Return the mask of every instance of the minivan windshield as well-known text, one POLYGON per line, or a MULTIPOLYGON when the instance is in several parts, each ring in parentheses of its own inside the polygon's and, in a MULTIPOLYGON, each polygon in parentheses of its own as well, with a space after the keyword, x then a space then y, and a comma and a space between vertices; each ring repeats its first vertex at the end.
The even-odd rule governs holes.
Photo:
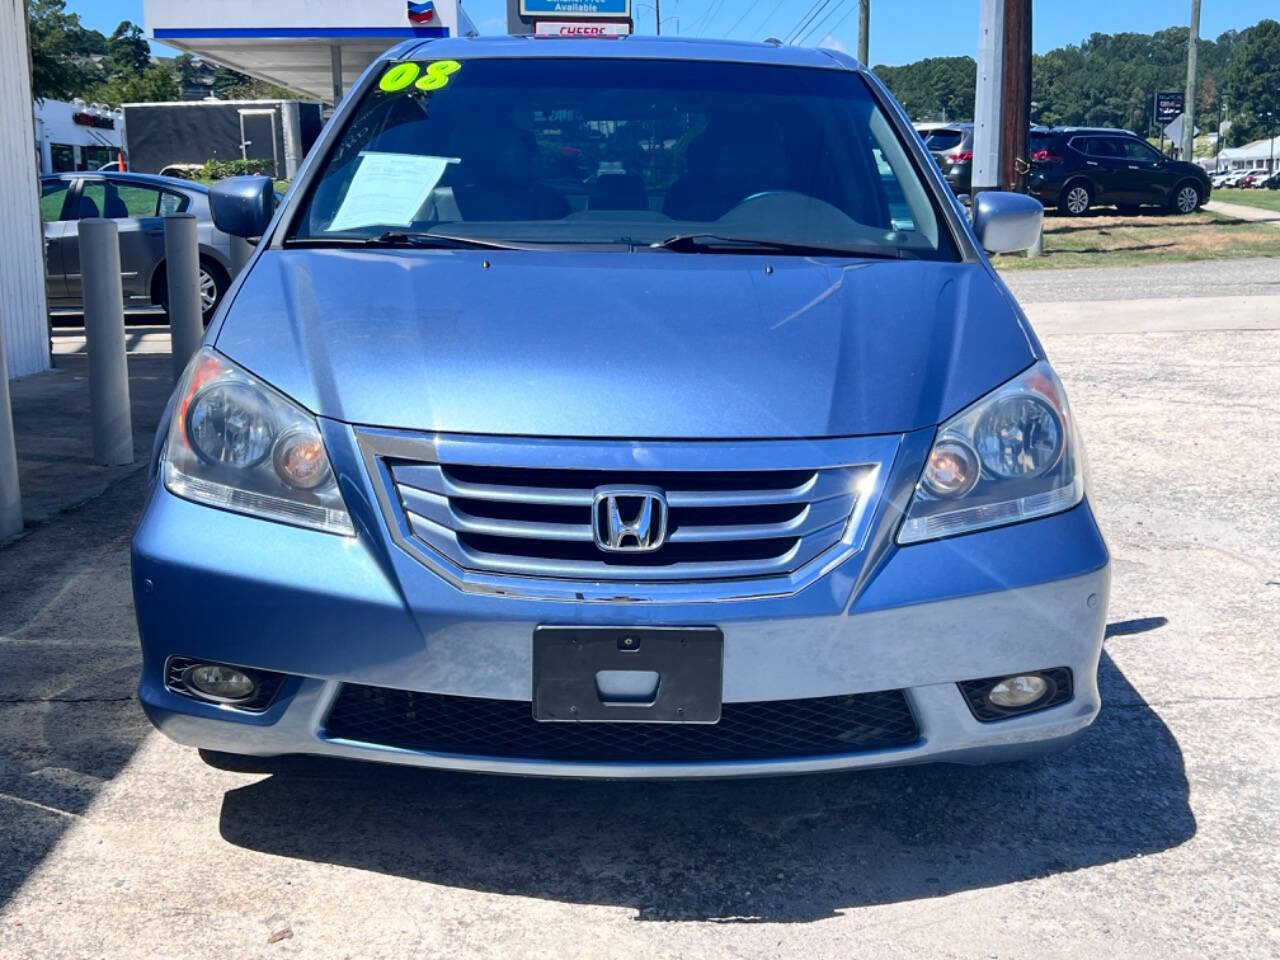
POLYGON ((714 62, 539 57, 395 62, 385 66, 364 95, 313 181, 287 242, 440 245, 570 245, 596 249, 658 245, 677 253, 737 251, 773 244, 772 252, 845 252, 869 256, 958 259, 931 192, 863 78, 852 71, 714 62))

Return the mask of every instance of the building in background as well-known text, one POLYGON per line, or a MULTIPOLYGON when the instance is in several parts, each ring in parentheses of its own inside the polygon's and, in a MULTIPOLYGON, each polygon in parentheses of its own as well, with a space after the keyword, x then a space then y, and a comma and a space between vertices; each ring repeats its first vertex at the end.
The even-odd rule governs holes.
POLYGON ((1223 149, 1219 155, 1218 169, 1242 170, 1261 169, 1276 172, 1280 167, 1280 135, 1273 140, 1263 139, 1254 141, 1240 147, 1223 149))
POLYGON ((56 173, 99 169, 105 165, 118 162, 123 147, 124 117, 122 112, 103 105, 88 104, 80 100, 67 102, 45 99, 34 102, 35 139, 42 173, 56 173))

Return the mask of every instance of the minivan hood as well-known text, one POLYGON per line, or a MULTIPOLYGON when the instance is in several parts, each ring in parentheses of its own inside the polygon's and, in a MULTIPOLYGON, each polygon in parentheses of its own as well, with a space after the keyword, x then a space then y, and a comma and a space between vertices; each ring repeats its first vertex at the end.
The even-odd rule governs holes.
POLYGON ((417 430, 479 434, 619 438, 753 438, 843 436, 904 432, 938 423, 1034 362, 1038 348, 1007 292, 978 264, 666 253, 268 249, 256 260, 216 333, 216 348, 317 414, 351 423, 417 430))

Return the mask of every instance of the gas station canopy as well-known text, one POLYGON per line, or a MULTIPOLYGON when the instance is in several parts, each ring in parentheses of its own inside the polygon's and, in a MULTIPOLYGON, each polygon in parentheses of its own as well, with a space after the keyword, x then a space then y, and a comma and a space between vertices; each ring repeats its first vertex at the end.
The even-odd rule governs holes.
POLYGON ((323 101, 334 102, 381 53, 402 40, 476 34, 476 27, 462 9, 460 0, 222 0, 145 0, 144 12, 146 31, 153 40, 323 101))

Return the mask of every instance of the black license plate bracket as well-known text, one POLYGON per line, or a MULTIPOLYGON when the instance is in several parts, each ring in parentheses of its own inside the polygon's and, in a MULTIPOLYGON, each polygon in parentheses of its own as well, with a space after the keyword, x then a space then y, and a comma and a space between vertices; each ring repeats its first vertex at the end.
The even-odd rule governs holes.
POLYGON ((723 634, 717 627, 678 627, 596 628, 541 626, 535 630, 533 641, 533 717, 537 721, 584 722, 715 723, 720 720, 723 686, 723 634), (652 695, 645 694, 644 686, 656 674, 652 695))

